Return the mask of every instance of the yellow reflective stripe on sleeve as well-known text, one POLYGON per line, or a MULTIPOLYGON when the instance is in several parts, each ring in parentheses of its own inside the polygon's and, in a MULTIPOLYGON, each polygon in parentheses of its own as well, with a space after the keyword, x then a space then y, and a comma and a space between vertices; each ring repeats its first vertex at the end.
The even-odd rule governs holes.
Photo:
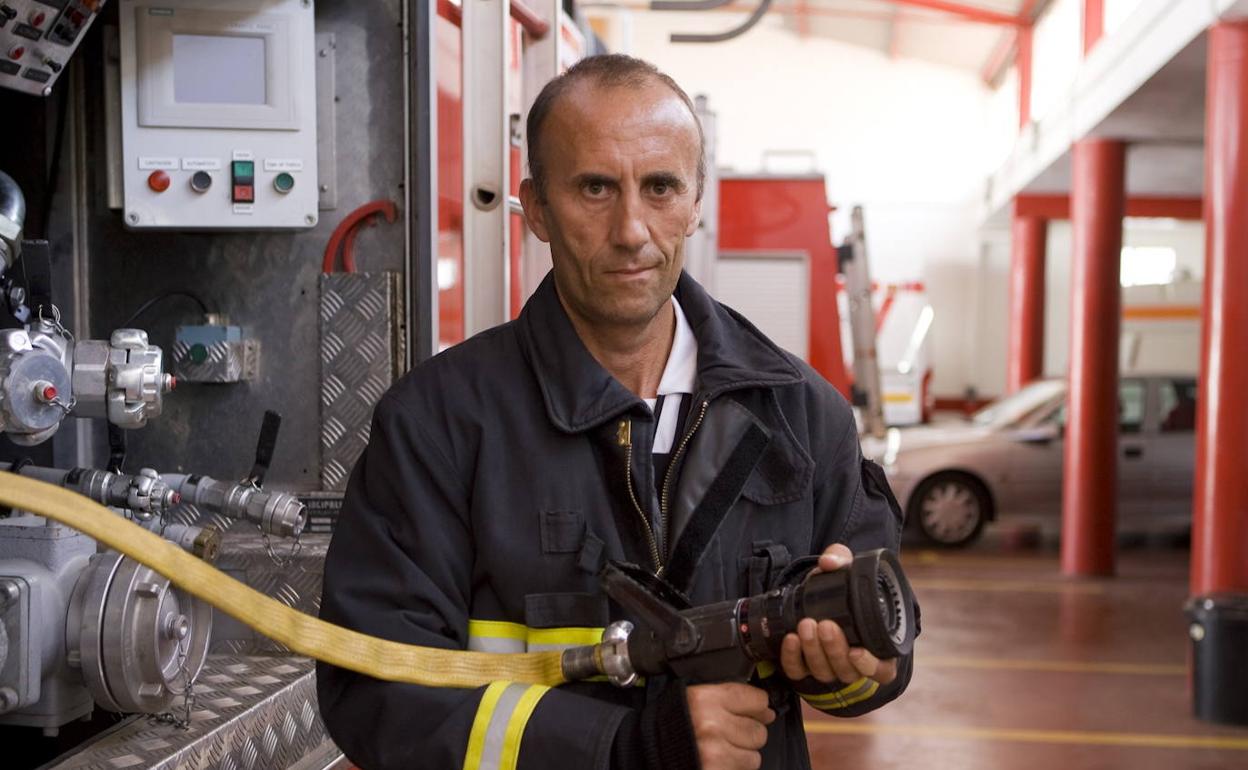
POLYGON ((487 652, 530 652, 565 649, 571 647, 596 644, 602 640, 603 628, 576 627, 554 628, 532 628, 513 622, 470 619, 468 623, 468 650, 487 652))
POLYGON ((527 627, 520 624, 508 622, 470 619, 468 623, 469 637, 480 636, 494 638, 504 638, 524 641, 528 631, 527 627))
POLYGON ((499 699, 503 692, 509 685, 505 682, 495 682, 487 686, 479 704, 472 726, 463 765, 464 770, 476 770, 482 767, 482 758, 488 729, 499 699))
POLYGON ((521 742, 525 728, 541 697, 552 688, 546 686, 504 682, 496 682, 487 686, 475 716, 464 758, 463 770, 516 770, 521 742))
POLYGON ((525 728, 541 697, 552 688, 540 685, 530 685, 520 698, 507 725, 503 743, 500 770, 515 770, 518 762, 521 742, 525 728))
POLYGON ((804 700, 820 710, 828 711, 847 707, 868 699, 875 695, 879 688, 879 682, 868 678, 864 677, 851 684, 839 690, 833 692, 817 694, 799 693, 804 700))

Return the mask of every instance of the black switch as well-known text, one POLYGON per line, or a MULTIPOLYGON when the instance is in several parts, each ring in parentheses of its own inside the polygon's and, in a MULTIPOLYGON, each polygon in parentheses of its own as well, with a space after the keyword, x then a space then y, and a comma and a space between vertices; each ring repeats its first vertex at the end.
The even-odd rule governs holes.
POLYGON ((0 23, 6 22, 17 17, 17 11, 7 4, 2 4, 0 7, 0 23))
POLYGON ((9 76, 15 75, 20 71, 21 67, 18 63, 10 61, 6 59, 0 59, 0 74, 11 75, 9 76))
POLYGON ((14 27, 13 33, 19 36, 35 41, 40 40, 43 34, 41 30, 28 24, 20 23, 14 27))

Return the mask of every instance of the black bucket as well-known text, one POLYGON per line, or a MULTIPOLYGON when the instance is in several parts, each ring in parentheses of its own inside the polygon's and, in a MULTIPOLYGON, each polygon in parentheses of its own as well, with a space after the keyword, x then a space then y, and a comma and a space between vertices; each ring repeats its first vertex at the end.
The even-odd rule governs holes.
POLYGON ((1248 726, 1248 594, 1214 594, 1190 599, 1184 608, 1190 623, 1189 635, 1192 640, 1192 685, 1195 716, 1203 720, 1223 724, 1248 726))

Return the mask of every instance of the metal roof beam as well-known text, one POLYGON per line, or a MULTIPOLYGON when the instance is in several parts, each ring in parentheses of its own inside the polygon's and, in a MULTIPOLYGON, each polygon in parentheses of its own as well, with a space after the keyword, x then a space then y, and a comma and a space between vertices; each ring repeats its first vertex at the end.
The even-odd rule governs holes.
POLYGON ((1023 15, 1014 15, 993 11, 980 7, 973 6, 951 0, 887 0, 893 4, 939 11, 951 14, 971 22, 1005 26, 1022 26, 1031 22, 1023 15))

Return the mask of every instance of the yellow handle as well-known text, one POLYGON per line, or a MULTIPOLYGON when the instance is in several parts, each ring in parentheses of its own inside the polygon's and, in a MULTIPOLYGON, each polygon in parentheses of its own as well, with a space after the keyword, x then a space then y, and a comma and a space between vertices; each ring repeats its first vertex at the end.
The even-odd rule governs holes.
POLYGON ((60 522, 155 570, 181 588, 299 654, 383 680, 438 687, 475 688, 498 680, 556 686, 564 681, 560 651, 507 654, 496 654, 423 647, 384 640, 328 623, 284 605, 225 574, 165 540, 84 497, 54 485, 0 471, 0 505, 22 510, 60 522))

